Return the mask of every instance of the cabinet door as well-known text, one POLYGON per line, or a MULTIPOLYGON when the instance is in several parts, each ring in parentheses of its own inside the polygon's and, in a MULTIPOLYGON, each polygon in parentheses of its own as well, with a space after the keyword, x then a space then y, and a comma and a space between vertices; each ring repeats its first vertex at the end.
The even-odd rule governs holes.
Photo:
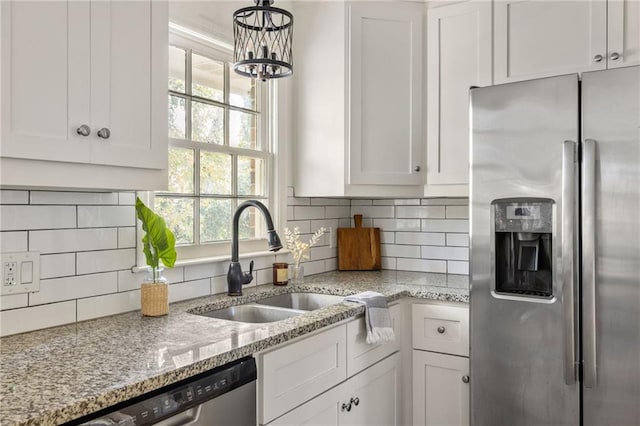
POLYGON ((372 2, 361 4, 356 2, 350 5, 350 38, 349 42, 350 58, 349 87, 349 184, 420 185, 422 181, 421 165, 422 123, 421 103, 422 83, 422 28, 423 4, 399 2, 384 4, 372 2))
POLYGON ((165 70, 167 66, 166 3, 149 1, 99 1, 91 1, 91 102, 92 124, 95 134, 92 138, 92 148, 91 159, 92 163, 145 168, 165 169, 167 156, 166 101, 167 83, 165 70), (98 136, 99 129, 109 129, 109 138, 98 136))
POLYGON ((634 0, 608 0, 608 68, 614 68, 640 64, 640 1, 634 0))
POLYGON ((413 421, 414 425, 460 426, 469 424, 469 358, 414 350, 413 355, 413 421))
POLYGON ((505 0, 494 2, 495 72, 495 83, 501 83, 570 73, 606 69, 606 48, 607 4, 604 0, 572 1, 505 0))
POLYGON ((73 162, 89 162, 90 136, 81 136, 75 130, 82 125, 90 125, 89 48, 90 8, 86 2, 45 1, 41 2, 3 1, 0 6, 2 39, 1 44, 2 69, 1 91, 2 113, 0 157, 73 162))
MULTIPOLYGON (((434 185, 469 184, 469 87, 492 85, 492 3, 485 1, 472 1, 465 3, 431 9, 428 14, 427 61, 427 186, 434 185)), ((469 195, 465 192, 448 195, 469 195)))
POLYGON ((340 401, 344 398, 343 391, 343 384, 313 399, 270 423, 269 426, 340 426, 340 401))
POLYGON ((341 416, 340 425, 367 426, 393 426, 400 425, 400 355, 397 353, 363 371, 346 382, 347 386, 347 396, 340 404, 341 416), (343 404, 351 405, 351 410, 343 409, 343 404))

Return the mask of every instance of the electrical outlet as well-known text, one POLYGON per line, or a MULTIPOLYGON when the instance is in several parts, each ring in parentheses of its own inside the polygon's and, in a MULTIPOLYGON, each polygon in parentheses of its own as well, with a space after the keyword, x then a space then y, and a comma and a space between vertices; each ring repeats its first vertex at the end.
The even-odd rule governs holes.
POLYGON ((2 284, 0 287, 0 294, 4 295, 9 294, 15 294, 39 291, 40 271, 39 262, 40 254, 37 252, 14 252, 12 253, 1 253, 0 257, 2 265, 2 284))

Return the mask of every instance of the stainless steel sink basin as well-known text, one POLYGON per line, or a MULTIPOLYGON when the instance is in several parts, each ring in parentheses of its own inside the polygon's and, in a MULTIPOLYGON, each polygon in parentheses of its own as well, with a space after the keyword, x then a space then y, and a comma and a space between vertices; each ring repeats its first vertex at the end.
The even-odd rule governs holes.
POLYGON ((344 298, 343 296, 331 295, 315 293, 287 293, 258 300, 256 303, 263 305, 306 311, 310 311, 334 304, 342 302, 344 298))
POLYGON ((205 312, 199 315, 220 319, 248 323, 268 323, 283 320, 295 316, 303 314, 305 311, 290 309, 286 309, 263 305, 248 304, 250 305, 244 305, 232 306, 227 308, 205 312))

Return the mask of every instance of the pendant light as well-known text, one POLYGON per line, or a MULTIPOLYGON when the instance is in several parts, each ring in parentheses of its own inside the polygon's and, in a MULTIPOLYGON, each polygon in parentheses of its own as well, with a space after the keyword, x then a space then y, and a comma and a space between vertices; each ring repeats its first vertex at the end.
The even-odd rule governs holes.
POLYGON ((255 0, 256 5, 239 9, 233 15, 234 43, 234 71, 241 75, 265 81, 271 79, 289 76, 293 73, 292 54, 293 22, 293 15, 288 11, 270 6, 274 0, 255 0))

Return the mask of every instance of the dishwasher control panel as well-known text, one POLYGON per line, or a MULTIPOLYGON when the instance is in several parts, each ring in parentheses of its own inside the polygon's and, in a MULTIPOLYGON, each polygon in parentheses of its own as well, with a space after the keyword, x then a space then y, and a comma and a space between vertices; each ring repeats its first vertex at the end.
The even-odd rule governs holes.
POLYGON ((75 424, 97 426, 111 425, 126 426, 140 426, 151 425, 180 413, 226 393, 257 378, 255 362, 254 358, 250 357, 186 380, 154 392, 117 405, 97 413, 89 421, 84 418, 69 424, 75 424))

